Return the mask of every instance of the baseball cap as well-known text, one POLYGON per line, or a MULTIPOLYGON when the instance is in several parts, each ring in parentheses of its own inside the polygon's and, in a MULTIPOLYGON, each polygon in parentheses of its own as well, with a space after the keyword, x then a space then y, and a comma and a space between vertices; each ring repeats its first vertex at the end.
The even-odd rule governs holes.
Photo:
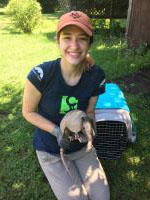
POLYGON ((57 33, 63 29, 65 27, 69 25, 75 25, 79 27, 86 33, 91 37, 92 35, 93 37, 93 30, 94 30, 90 21, 90 18, 84 13, 80 11, 73 11, 66 13, 60 17, 60 19, 58 23, 57 29, 57 33))

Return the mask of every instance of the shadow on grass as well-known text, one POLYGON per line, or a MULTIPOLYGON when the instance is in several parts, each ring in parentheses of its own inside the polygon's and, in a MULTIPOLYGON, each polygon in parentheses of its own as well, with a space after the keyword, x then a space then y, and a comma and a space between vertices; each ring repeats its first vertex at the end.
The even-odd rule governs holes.
POLYGON ((5 13, 5 9, 6 5, 1 3, 0 4, 0 15, 7 15, 5 13))
POLYGON ((23 89, 19 85, 19 83, 3 83, 0 92, 0 128, 0 150, 0 164, 1 168, 0 173, 0 188, 1 194, 0 199, 18 200, 23 199, 36 199, 45 200, 50 199, 55 200, 55 198, 49 187, 45 178, 40 168, 34 151, 32 145, 32 141, 33 127, 26 122, 23 118, 21 109, 22 105, 22 99, 23 89), (42 185, 43 190, 39 191, 42 185))
MULTIPOLYGON (((94 59, 96 62, 96 64, 100 66, 105 70, 106 74, 107 80, 115 82, 118 79, 120 79, 127 75, 141 70, 142 69, 149 68, 149 57, 150 59, 149 52, 148 52, 143 55, 137 51, 137 53, 133 53, 133 50, 128 48, 128 46, 127 42, 125 38, 115 38, 108 40, 108 37, 106 40, 102 38, 103 39, 99 39, 100 35, 98 39, 96 38, 94 43, 91 49, 91 54, 94 59)), ((144 79, 144 74, 142 78, 140 79, 144 79)), ((138 76, 137 79, 139 79, 138 76)))
POLYGON ((22 32, 18 30, 15 29, 10 21, 6 22, 5 21, 5 26, 1 28, 1 32, 2 30, 1 34, 6 34, 4 35, 9 34, 7 35, 12 34, 13 35, 22 34, 22 32))
POLYGON ((51 41, 55 42, 56 40, 56 32, 46 32, 48 33, 43 33, 44 36, 50 41, 51 41))
MULTIPOLYGON (((15 30, 17 29, 10 27, 5 28, 5 30, 8 31, 8 34, 17 35, 19 35, 24 34, 20 31, 15 30)), ((6 33, 5 32, 5 34, 6 34, 6 33)))
POLYGON ((59 13, 55 13, 51 14, 43 14, 44 17, 49 20, 56 19, 57 20, 61 14, 59 13))
POLYGON ((95 40, 95 43, 92 48, 91 51, 91 55, 94 59, 97 65, 103 68, 106 74, 106 75, 108 81, 113 81, 116 77, 120 77, 126 75, 124 74, 129 73, 129 68, 128 70, 125 62, 124 65, 126 66, 119 67, 120 64, 121 62, 123 66, 123 54, 121 49, 120 48, 118 43, 114 44, 108 44, 107 41, 102 41, 98 43, 97 44, 95 40))
POLYGON ((7 15, 2 11, 0 11, 0 15, 7 15))

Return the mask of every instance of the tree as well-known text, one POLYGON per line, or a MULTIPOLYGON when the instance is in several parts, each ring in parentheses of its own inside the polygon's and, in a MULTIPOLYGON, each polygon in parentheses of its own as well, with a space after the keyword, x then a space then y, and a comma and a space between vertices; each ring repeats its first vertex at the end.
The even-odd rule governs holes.
POLYGON ((147 45, 150 44, 150 14, 149 16, 150 8, 150 1, 148 0, 130 0, 129 5, 127 25, 127 38, 129 42, 130 47, 136 48, 137 47, 144 43, 147 45))
POLYGON ((58 3, 57 0, 37 0, 40 4, 42 8, 42 12, 45 13, 51 13, 55 12, 56 7, 58 7, 58 3))

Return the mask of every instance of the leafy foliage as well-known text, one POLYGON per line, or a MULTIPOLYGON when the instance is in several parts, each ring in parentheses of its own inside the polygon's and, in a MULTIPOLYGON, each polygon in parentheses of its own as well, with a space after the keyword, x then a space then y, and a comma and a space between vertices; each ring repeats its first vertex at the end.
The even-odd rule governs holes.
POLYGON ((58 7, 58 1, 56 0, 37 0, 40 4, 42 8, 42 13, 54 13, 56 8, 58 7))
POLYGON ((6 6, 9 0, 0 0, 0 7, 2 7, 6 6))
POLYGON ((123 34, 125 34, 125 27, 123 22, 125 21, 124 19, 118 20, 120 19, 106 19, 92 18, 91 21, 94 28, 96 32, 98 32, 109 35, 114 35, 119 36, 123 34))
POLYGON ((35 27, 39 24, 41 17, 41 7, 39 3, 35 0, 10 0, 10 1, 7 7, 6 12, 7 14, 11 16, 13 22, 16 28, 21 30, 25 33, 31 33, 35 27))

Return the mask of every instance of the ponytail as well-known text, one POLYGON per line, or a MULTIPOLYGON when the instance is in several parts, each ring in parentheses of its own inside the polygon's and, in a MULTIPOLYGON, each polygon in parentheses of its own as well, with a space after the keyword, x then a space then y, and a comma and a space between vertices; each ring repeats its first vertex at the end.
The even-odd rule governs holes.
POLYGON ((85 60, 83 64, 83 71, 86 71, 90 69, 95 63, 94 59, 93 59, 89 53, 88 53, 85 58, 85 60))

